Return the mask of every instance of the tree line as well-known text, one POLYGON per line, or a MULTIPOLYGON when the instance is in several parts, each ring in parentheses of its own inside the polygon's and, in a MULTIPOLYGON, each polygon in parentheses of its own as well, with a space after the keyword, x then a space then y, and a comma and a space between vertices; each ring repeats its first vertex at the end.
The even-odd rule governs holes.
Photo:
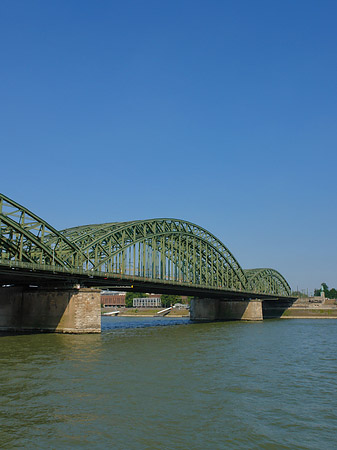
MULTIPOLYGON (((324 293, 326 298, 333 299, 337 299, 337 291, 335 288, 329 289, 326 283, 322 283, 321 286, 323 287, 324 293)), ((314 296, 320 296, 321 290, 322 289, 315 289, 314 292, 314 296)))

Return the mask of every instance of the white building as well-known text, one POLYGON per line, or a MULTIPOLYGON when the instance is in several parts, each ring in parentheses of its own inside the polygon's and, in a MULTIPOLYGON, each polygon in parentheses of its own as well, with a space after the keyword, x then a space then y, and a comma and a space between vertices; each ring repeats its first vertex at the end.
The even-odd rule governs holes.
POLYGON ((161 307, 161 301, 160 297, 152 297, 148 298, 143 297, 145 298, 134 298, 133 301, 133 307, 141 308, 156 307, 161 307))

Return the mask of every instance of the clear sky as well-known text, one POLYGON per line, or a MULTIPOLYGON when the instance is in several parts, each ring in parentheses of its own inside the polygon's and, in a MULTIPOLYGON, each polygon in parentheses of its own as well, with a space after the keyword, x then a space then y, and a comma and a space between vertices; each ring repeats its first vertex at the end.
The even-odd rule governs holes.
POLYGON ((312 290, 323 282, 337 288, 336 173, 337 149, 337 2, 333 0, 225 0, 113 1, 63 0, 51 1, 1 0, 0 5, 0 114, 1 192, 27 207, 59 229, 84 224, 158 217, 178 217, 197 223, 212 232, 224 242, 244 268, 271 267, 282 272, 293 288, 312 290))

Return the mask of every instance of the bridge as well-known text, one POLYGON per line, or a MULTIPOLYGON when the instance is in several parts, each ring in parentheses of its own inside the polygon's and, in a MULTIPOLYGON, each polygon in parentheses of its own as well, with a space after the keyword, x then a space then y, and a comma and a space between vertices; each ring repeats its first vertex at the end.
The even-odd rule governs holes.
MULTIPOLYGON (((173 293, 198 297, 193 304, 192 313, 196 319, 218 319, 223 317, 218 308, 233 308, 233 302, 245 310, 250 310, 253 300, 282 301, 291 299, 291 289, 284 277, 272 268, 243 269, 230 251, 220 240, 207 230, 193 223, 179 219, 167 218, 129 221, 79 226, 62 230, 58 230, 28 209, 0 193, 0 273, 1 297, 7 316, 14 316, 8 309, 8 304, 20 302, 28 305, 23 314, 30 316, 36 305, 42 302, 45 316, 49 314, 50 305, 63 305, 57 316, 58 320, 62 320, 66 310, 75 302, 77 316, 85 314, 89 317, 90 303, 97 303, 99 291, 91 288, 112 288, 116 290, 132 290, 144 292, 173 293), (84 312, 80 310, 79 302, 84 307, 84 312)), ((0 327, 7 328, 6 323, 0 321, 0 327)))

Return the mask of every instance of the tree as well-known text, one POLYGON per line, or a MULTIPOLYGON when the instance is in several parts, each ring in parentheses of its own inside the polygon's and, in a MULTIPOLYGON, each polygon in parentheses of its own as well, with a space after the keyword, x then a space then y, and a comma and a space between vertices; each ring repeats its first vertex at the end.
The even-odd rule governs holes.
POLYGON ((135 298, 148 297, 148 295, 143 293, 135 292, 127 292, 126 295, 125 299, 125 303, 126 307, 133 307, 133 299, 135 298))
POLYGON ((189 306, 191 304, 191 300, 195 297, 191 296, 188 296, 186 302, 189 306))
MULTIPOLYGON (((325 297, 328 298, 329 298, 329 289, 326 283, 321 283, 321 287, 323 287, 325 297)), ((315 289, 314 292, 314 296, 320 296, 321 294, 321 288, 319 289, 315 289)))
POLYGON ((173 305, 181 300, 181 296, 171 295, 162 294, 161 297, 161 302, 163 307, 169 307, 172 305, 173 305))
POLYGON ((337 290, 334 288, 332 288, 329 292, 329 298, 332 299, 337 299, 337 290))
MULTIPOLYGON (((337 297, 337 290, 334 288, 333 288, 329 290, 328 287, 326 283, 322 283, 321 285, 323 288, 325 297, 331 299, 336 299, 337 297)), ((314 296, 320 296, 321 292, 321 289, 315 289, 314 292, 314 296)))

